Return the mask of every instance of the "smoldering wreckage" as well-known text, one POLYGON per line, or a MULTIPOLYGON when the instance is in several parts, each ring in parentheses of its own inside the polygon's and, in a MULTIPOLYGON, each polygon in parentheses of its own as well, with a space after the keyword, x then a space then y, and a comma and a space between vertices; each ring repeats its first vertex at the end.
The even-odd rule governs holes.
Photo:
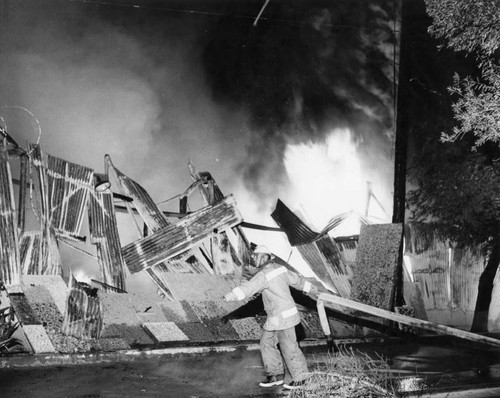
MULTIPOLYGON (((104 156, 104 173, 46 154, 38 143, 23 149, 3 129, 0 156, 0 278, 2 282, 0 313, 0 348, 2 355, 107 351, 187 345, 209 345, 259 340, 264 319, 258 297, 240 303, 223 302, 220 298, 247 276, 246 269, 251 263, 252 244, 245 235, 244 228, 260 228, 244 221, 232 195, 224 195, 209 172, 199 172, 190 164, 191 185, 179 197, 179 213, 162 211, 145 189, 115 166, 109 156, 104 156), (88 253, 98 264, 101 277, 88 283, 76 280, 72 272, 63 279, 63 266, 59 249, 62 244, 81 252, 81 242, 91 243, 96 254, 88 253), (127 277, 138 272, 146 273, 157 286, 157 292, 127 293, 127 277), (121 246, 116 212, 126 212, 139 235, 137 241, 121 246), (188 212, 188 202, 194 192, 200 192, 205 206, 188 212), (39 230, 26 230, 26 208, 31 208, 39 224, 39 230), (88 221, 88 236, 81 236, 85 217, 88 221), (14 163, 19 176, 11 175, 14 163)), ((310 280, 336 293, 310 297, 303 293, 293 292, 301 314, 303 337, 307 339, 353 339, 393 332, 416 333, 428 331, 497 346, 500 340, 466 331, 470 324, 484 259, 476 250, 452 248, 420 225, 370 224, 364 216, 358 216, 362 225, 359 236, 333 237, 335 228, 354 213, 346 213, 332 219, 321 232, 313 231, 279 199, 272 216, 293 247, 297 248, 316 276, 310 280)), ((491 314, 492 330, 500 328, 496 314, 491 314)))

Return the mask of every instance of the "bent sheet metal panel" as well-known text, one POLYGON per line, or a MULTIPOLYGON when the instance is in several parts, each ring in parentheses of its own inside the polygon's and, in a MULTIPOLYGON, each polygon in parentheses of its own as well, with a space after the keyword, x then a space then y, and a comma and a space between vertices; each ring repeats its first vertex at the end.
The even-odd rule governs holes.
MULTIPOLYGON (((114 173, 123 193, 133 199, 134 206, 142 220, 149 230, 154 233, 170 225, 172 225, 164 214, 158 207, 147 191, 139 184, 127 176, 117 168, 113 164, 109 156, 106 159, 109 166, 114 173)), ((172 296, 164 283, 162 273, 168 272, 194 272, 193 263, 186 262, 182 261, 186 258, 195 257, 198 261, 203 261, 202 254, 197 251, 193 251, 190 255, 181 259, 172 259, 172 264, 170 259, 163 264, 159 263, 148 269, 148 274, 158 286, 167 296, 172 296)))
POLYGON ((325 285, 328 288, 339 293, 343 297, 349 297, 350 289, 348 290, 344 289, 345 283, 336 278, 334 271, 330 269, 328 261, 323 254, 315 242, 296 246, 299 252, 315 274, 325 285))
POLYGON ((175 224, 170 225, 149 236, 145 237, 122 248, 123 257, 127 265, 132 273, 138 272, 145 268, 153 266, 158 263, 190 249, 197 243, 203 239, 209 237, 215 229, 220 231, 234 226, 242 222, 242 217, 237 208, 233 196, 228 196, 222 201, 213 206, 208 206, 188 215, 175 224))
POLYGON ((405 254, 409 259, 414 280, 419 283, 426 311, 439 311, 432 316, 438 316, 441 323, 448 322, 455 322, 449 317, 454 314, 463 313, 467 315, 466 324, 461 326, 468 327, 471 321, 475 306, 479 281, 487 260, 482 254, 480 248, 462 248, 454 247, 436 236, 433 229, 429 225, 414 223, 408 223, 405 228, 406 250, 405 254))
POLYGON ((105 283, 118 288, 122 290, 126 290, 124 262, 122 257, 120 240, 117 226, 112 193, 110 192, 98 192, 94 191, 89 200, 88 206, 89 212, 89 229, 92 243, 97 246, 98 259, 104 284, 105 283))
POLYGON ((450 276, 451 290, 452 306, 466 311, 474 311, 476 303, 479 280, 486 264, 486 259, 478 248, 475 249, 467 248, 462 249, 458 248, 453 248, 451 254, 450 276))
POLYGON ((74 235, 78 235, 81 229, 86 210, 86 207, 90 189, 93 189, 92 181, 94 172, 93 169, 83 166, 49 155, 45 158, 39 145, 30 144, 30 148, 32 155, 33 163, 37 169, 38 188, 40 197, 42 201, 42 216, 55 228, 58 233, 74 235))
MULTIPOLYGON (((291 245, 296 246, 300 253, 316 275, 327 287, 337 292, 343 297, 349 297, 351 288, 350 281, 351 270, 344 264, 338 247, 336 243, 328 234, 328 228, 319 233, 313 231, 294 213, 282 202, 278 200, 274 211, 272 217, 285 233, 291 245)), ((343 220, 343 215, 329 222, 329 228, 332 228, 343 220)))
POLYGON ((409 223, 406 227, 405 233, 406 243, 406 251, 405 255, 410 259, 413 277, 416 282, 419 282, 426 310, 443 309, 447 309, 451 307, 450 261, 450 249, 448 244, 442 240, 436 238, 432 229, 428 225, 409 223))
POLYGON ((48 155, 47 163, 48 167, 47 171, 49 190, 49 196, 52 206, 51 211, 52 213, 51 218, 52 224, 57 230, 66 232, 71 234, 78 235, 82 225, 90 189, 93 189, 93 170, 89 168, 48 155))
POLYGON ((112 163, 109 157, 107 159, 109 165, 114 172, 124 194, 132 198, 134 202, 134 206, 142 219, 146 225, 151 231, 155 232, 170 225, 169 222, 148 193, 142 186, 116 168, 112 163))
POLYGON ((0 277, 5 284, 20 284, 20 262, 19 245, 17 231, 17 219, 15 211, 14 196, 11 174, 7 151, 3 147, 0 150, 0 254, 0 277))

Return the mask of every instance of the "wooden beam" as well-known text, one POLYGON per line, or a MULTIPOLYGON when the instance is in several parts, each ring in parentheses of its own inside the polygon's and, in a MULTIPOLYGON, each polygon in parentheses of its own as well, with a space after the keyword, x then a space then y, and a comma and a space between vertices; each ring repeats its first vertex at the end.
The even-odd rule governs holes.
POLYGON ((182 218, 175 224, 171 224, 159 230, 153 234, 138 240, 122 248, 122 253, 125 261, 130 271, 135 273, 159 263, 190 249, 202 240, 210 236, 216 231, 221 231, 236 226, 242 222, 242 217, 238 210, 233 196, 229 196, 212 206, 207 206, 182 218))
POLYGON ((395 313, 355 301, 326 293, 322 293, 318 296, 317 303, 317 307, 323 332, 328 337, 331 333, 325 309, 325 303, 330 303, 346 307, 410 326, 431 331, 436 333, 454 336, 463 339, 475 342, 496 346, 500 346, 500 340, 450 327, 418 319, 395 313))

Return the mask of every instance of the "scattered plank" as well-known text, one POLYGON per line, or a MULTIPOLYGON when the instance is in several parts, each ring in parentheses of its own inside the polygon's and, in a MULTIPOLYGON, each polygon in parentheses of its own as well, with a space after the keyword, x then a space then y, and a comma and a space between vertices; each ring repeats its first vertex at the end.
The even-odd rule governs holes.
POLYGON ((320 293, 317 302, 317 306, 322 328, 326 336, 331 335, 329 324, 325 309, 325 303, 332 303, 356 310, 410 326, 428 330, 440 334, 449 335, 471 341, 500 347, 500 340, 450 327, 422 320, 399 314, 348 299, 324 293, 320 293))

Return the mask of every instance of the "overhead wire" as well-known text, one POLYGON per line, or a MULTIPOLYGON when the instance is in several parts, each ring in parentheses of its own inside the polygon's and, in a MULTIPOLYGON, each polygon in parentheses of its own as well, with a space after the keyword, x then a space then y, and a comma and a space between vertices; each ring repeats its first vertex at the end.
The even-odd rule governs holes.
MULTIPOLYGON (((251 20, 255 22, 256 18, 254 15, 234 14, 222 12, 187 9, 166 7, 137 5, 135 4, 128 4, 110 1, 90 0, 70 0, 70 2, 96 5, 111 6, 126 8, 153 10, 172 12, 196 15, 202 15, 218 17, 228 17, 251 20)), ((342 24, 324 23, 325 26, 342 29, 382 30, 388 29, 385 26, 367 26, 342 24)), ((311 25, 310 21, 270 17, 261 17, 258 19, 272 22, 286 23, 303 24, 311 25)))

